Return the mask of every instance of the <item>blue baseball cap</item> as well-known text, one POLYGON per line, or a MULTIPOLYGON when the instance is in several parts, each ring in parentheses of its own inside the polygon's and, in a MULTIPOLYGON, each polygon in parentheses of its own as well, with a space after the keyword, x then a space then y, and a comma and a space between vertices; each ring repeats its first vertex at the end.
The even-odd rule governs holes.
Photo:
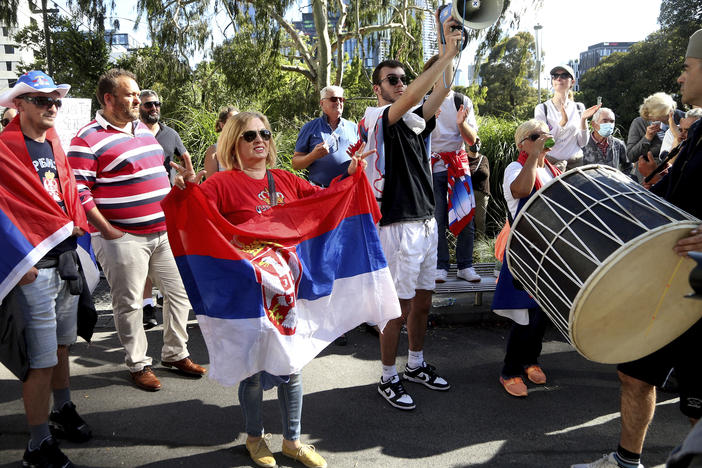
POLYGON ((67 94, 71 86, 67 84, 56 85, 51 77, 39 70, 33 70, 26 73, 19 78, 13 87, 8 90, 0 96, 0 106, 15 108, 13 101, 17 97, 25 94, 38 92, 49 93, 55 91, 59 92, 61 98, 67 94))

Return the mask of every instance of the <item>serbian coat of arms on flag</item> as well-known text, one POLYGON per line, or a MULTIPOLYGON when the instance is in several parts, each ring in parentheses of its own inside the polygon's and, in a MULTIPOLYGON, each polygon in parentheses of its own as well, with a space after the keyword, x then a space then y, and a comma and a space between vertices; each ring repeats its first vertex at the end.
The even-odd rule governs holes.
POLYGON ((364 322, 378 323, 381 328, 390 320, 400 316, 399 302, 380 244, 375 223, 380 218, 378 207, 364 173, 360 170, 353 176, 333 183, 331 187, 308 197, 277 206, 242 224, 231 225, 195 184, 189 184, 185 190, 173 189, 163 202, 170 242, 180 272, 207 345, 211 362, 209 376, 225 385, 234 385, 243 379, 262 370, 274 375, 288 375, 299 370, 342 333, 364 322))

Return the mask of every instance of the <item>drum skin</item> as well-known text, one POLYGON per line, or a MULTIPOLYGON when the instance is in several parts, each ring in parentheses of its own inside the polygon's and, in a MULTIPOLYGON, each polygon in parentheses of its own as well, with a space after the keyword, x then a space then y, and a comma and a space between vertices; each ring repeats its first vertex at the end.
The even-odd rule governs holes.
POLYGON ((697 219, 647 191, 611 167, 591 165, 572 170, 550 181, 528 200, 516 218, 507 245, 507 263, 514 277, 537 302, 579 353, 588 359, 603 363, 620 363, 638 359, 662 347, 679 336, 702 316, 702 303, 683 297, 692 292, 687 277, 696 264, 692 259, 677 256, 671 248, 701 222, 697 219))

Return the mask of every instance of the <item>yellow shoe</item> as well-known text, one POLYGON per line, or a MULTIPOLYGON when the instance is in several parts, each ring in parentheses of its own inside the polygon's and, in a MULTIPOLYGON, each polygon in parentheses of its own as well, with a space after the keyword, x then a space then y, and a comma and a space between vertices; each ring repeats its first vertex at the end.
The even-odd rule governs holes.
POLYGON ((255 464, 262 467, 269 468, 275 468, 277 465, 275 460, 269 448, 267 442, 271 439, 271 434, 265 434, 260 440, 253 442, 246 441, 246 448, 255 464))
POLYGON ((282 453, 286 456, 300 462, 309 468, 327 468, 327 463, 323 457, 316 452, 314 446, 310 445, 303 445, 298 448, 294 449, 288 449, 284 444, 282 448, 282 453))

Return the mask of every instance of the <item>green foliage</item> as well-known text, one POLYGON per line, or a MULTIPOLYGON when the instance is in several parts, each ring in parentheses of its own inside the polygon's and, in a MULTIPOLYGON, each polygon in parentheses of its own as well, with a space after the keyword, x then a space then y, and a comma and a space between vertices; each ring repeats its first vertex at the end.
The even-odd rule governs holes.
POLYGON ((537 92, 531 85, 530 79, 535 66, 535 44, 533 36, 528 32, 520 32, 513 36, 502 40, 491 50, 487 63, 481 66, 480 73, 483 87, 487 88, 485 103, 482 107, 483 115, 504 116, 512 116, 518 119, 525 119, 531 116, 537 100, 537 92))
POLYGON ((662 29, 679 29, 679 35, 683 38, 687 38, 699 28, 702 23, 702 3, 698 0, 662 0, 658 21, 662 29))
POLYGON ((206 149, 217 141, 218 135, 215 130, 215 125, 217 117, 217 112, 210 111, 205 109, 201 106, 195 106, 183 104, 178 107, 177 112, 180 117, 176 119, 164 118, 162 121, 176 130, 180 136, 184 145, 191 157, 195 169, 199 170, 204 168, 204 157, 206 149))
MULTIPOLYGON (((109 50, 101 33, 92 31, 82 31, 74 19, 60 16, 48 16, 49 22, 53 68, 53 78, 56 83, 67 83, 71 85, 71 97, 94 98, 95 88, 98 78, 109 66, 109 50)), ((23 73, 33 69, 47 70, 45 41, 43 30, 40 30, 35 22, 17 32, 15 36, 16 41, 29 47, 34 52, 34 62, 27 64, 21 63, 17 72, 23 73)))
POLYGON ((490 116, 478 116, 479 134, 481 142, 481 153, 487 157, 490 163, 490 190, 491 194, 486 215, 486 234, 490 237, 496 234, 502 227, 507 213, 502 186, 504 171, 508 164, 517 159, 518 151, 514 143, 514 134, 517 127, 521 122, 512 118, 502 118, 490 116))
POLYGON ((586 106, 595 104, 597 96, 602 96, 603 105, 614 110, 617 117, 617 125, 627 130, 632 120, 638 116, 638 109, 645 97, 659 91, 675 94, 680 90, 677 82, 686 47, 687 41, 673 35, 668 31, 661 30, 652 34, 645 40, 636 44, 626 53, 615 53, 604 59, 598 65, 585 73, 580 82, 580 93, 586 106))

